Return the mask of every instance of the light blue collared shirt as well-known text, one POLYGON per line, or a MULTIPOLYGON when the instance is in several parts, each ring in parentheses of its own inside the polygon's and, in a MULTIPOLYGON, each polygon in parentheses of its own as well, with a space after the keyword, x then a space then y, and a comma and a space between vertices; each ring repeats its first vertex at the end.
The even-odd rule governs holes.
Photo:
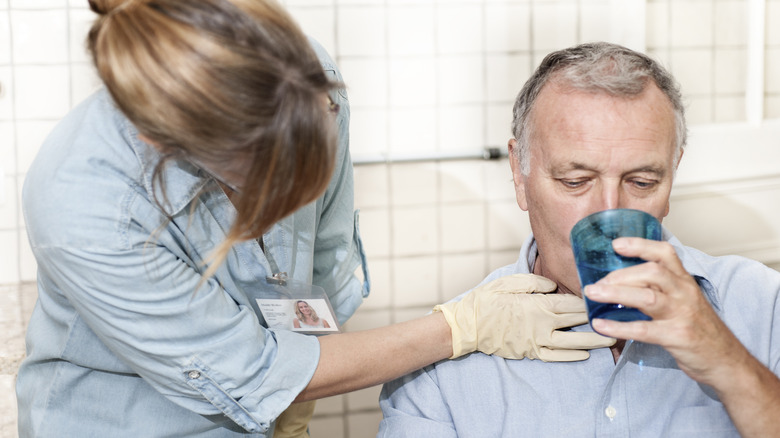
MULTIPOLYGON (((660 346, 628 341, 616 365, 609 348, 592 350, 589 360, 566 363, 547 363, 537 360, 511 360, 475 353, 453 360, 443 361, 384 385, 380 400, 383 416, 378 437, 470 438, 497 437, 738 437, 738 432, 712 389, 697 383, 680 370, 671 355, 660 346)), ((754 356, 776 374, 780 372, 780 273, 754 261, 735 256, 713 257, 682 245, 677 239, 666 233, 665 237, 675 248, 685 267, 694 277, 719 316, 754 356)), ((535 242, 531 236, 523 247, 518 263, 494 271, 484 282, 510 274, 531 272, 537 253, 535 242)), ((587 324, 573 329, 578 331, 591 330, 587 324)))
MULTIPOLYGON (((236 245, 213 277, 195 292, 205 270, 203 261, 225 237, 235 217, 235 209, 217 183, 203 171, 186 162, 170 162, 164 171, 169 222, 152 197, 152 169, 160 157, 156 151, 139 139, 136 129, 116 108, 104 89, 75 108, 48 137, 26 178, 23 201, 30 242, 38 264, 39 297, 27 333, 27 357, 19 371, 17 387, 20 437, 144 437, 173 436, 200 437, 265 436, 273 431, 273 421, 310 381, 319 360, 319 344, 314 337, 266 328, 253 303, 267 289, 266 276, 283 271, 293 279, 324 287, 341 323, 355 311, 369 290, 353 274, 363 256, 353 206, 353 179, 348 147, 349 105, 344 91, 333 92, 332 99, 341 106, 338 117, 340 144, 334 176, 323 196, 275 225, 263 238, 266 254, 255 239, 236 245)), ((343 80, 332 61, 320 46, 314 44, 327 74, 337 81, 343 80)))

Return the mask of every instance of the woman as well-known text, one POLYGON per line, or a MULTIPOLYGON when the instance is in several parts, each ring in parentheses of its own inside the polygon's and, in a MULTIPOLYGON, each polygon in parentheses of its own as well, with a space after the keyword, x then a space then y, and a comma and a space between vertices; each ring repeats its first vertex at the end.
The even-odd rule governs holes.
MULTIPOLYGON (((27 229, 38 267, 39 298, 27 334, 28 356, 19 370, 17 386, 20 436, 237 436, 251 433, 271 437, 275 420, 289 405, 378 384, 436 361, 478 350, 514 358, 532 354, 539 348, 533 340, 561 326, 560 321, 548 316, 541 334, 518 329, 524 307, 534 305, 530 295, 497 294, 494 287, 472 293, 420 319, 375 330, 316 337, 268 328, 255 303, 286 279, 323 288, 340 322, 351 316, 367 292, 353 274, 362 257, 352 207, 352 180, 347 143, 349 109, 339 74, 323 50, 310 42, 278 4, 259 0, 90 0, 91 9, 99 15, 88 36, 89 49, 105 87, 73 110, 50 134, 26 177, 23 200, 27 229)), ((298 403, 290 418, 304 427, 312 407, 298 403)), ((533 282, 525 291, 551 288, 533 282)), ((593 344, 579 343, 576 348, 591 348, 593 344)), ((576 310, 584 323, 584 307, 576 310)))
POLYGON ((293 327, 296 329, 326 329, 331 327, 326 320, 320 318, 317 313, 306 301, 298 300, 295 304, 295 308, 296 318, 293 322, 293 327))

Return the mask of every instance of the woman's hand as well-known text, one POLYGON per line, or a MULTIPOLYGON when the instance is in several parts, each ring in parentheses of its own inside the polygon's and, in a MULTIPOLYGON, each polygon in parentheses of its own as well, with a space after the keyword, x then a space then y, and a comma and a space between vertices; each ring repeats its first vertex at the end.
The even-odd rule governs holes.
POLYGON ((453 358, 475 351, 497 355, 512 359, 529 358, 547 361, 573 361, 584 360, 589 357, 589 349, 608 347, 615 343, 615 339, 602 336, 592 332, 562 331, 558 329, 584 324, 588 321, 584 299, 568 294, 549 294, 557 289, 557 284, 546 278, 532 274, 516 274, 497 279, 474 289, 459 301, 437 306, 433 309, 443 313, 452 331, 453 358))

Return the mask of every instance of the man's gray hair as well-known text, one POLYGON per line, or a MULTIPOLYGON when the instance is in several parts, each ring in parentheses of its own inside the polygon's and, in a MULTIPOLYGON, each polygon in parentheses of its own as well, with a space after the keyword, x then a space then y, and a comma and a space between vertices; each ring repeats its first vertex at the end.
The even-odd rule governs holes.
POLYGON ((679 85, 669 72, 656 61, 645 55, 616 44, 597 42, 583 44, 548 54, 521 90, 516 99, 513 110, 512 133, 518 144, 516 151, 522 174, 526 175, 530 172, 529 155, 529 146, 532 136, 532 112, 534 104, 543 87, 551 81, 579 90, 603 93, 618 97, 629 97, 638 95, 645 90, 650 80, 669 98, 675 112, 676 138, 675 165, 687 141, 687 131, 683 105, 679 85))

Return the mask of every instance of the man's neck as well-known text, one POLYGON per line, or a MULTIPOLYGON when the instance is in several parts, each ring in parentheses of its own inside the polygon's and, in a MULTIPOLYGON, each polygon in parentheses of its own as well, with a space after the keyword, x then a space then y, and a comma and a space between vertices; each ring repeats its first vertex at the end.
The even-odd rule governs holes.
MULTIPOLYGON (((554 281, 559 285, 556 293, 563 294, 570 294, 579 295, 567 288, 550 275, 546 275, 547 271, 545 268, 544 261, 537 253, 537 256, 533 268, 533 274, 539 275, 554 281)), ((618 339, 615 345, 610 348, 613 355, 614 362, 616 363, 625 345, 626 341, 622 339, 618 339)))
POLYGON ((533 274, 539 275, 543 277, 547 278, 555 282, 558 286, 557 293, 562 294, 568 294, 579 295, 565 286, 546 269, 545 266, 544 259, 537 254, 534 264, 533 269, 533 274))

